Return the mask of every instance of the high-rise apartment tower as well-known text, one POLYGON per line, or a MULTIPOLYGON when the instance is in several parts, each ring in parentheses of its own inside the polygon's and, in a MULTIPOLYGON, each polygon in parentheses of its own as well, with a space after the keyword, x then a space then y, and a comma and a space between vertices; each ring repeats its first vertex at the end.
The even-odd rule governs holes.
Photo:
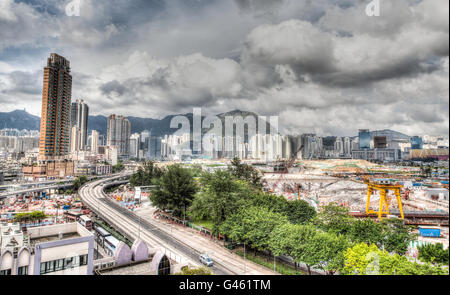
POLYGON ((116 146, 118 155, 121 158, 125 158, 129 157, 130 153, 130 147, 131 125, 129 120, 122 116, 111 115, 108 119, 107 144, 109 146, 116 146))
POLYGON ((71 110, 71 127, 76 126, 80 131, 80 143, 79 150, 85 150, 87 145, 88 135, 88 126, 89 108, 87 104, 81 99, 77 99, 77 102, 72 103, 71 110))
POLYGON ((70 141, 70 113, 72 82, 72 77, 70 74, 70 62, 62 56, 52 53, 47 62, 47 66, 44 69, 42 109, 40 133, 39 156, 39 160, 47 160, 60 159, 68 154, 70 141))

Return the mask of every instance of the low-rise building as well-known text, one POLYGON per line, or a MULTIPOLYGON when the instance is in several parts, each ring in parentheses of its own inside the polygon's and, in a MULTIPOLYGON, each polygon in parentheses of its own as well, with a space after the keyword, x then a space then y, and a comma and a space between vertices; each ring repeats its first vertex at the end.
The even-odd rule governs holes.
POLYGON ((54 161, 47 161, 44 163, 37 164, 23 167, 23 174, 24 178, 29 179, 35 180, 43 178, 62 179, 69 177, 73 177, 75 173, 75 166, 73 161, 63 160, 56 160, 54 161))
POLYGON ((3 223, 1 227, 2 236, 0 254, 0 274, 5 275, 92 275, 93 271, 94 247, 94 235, 79 223, 71 223, 42 227, 28 228, 26 232, 21 232, 19 224, 9 224, 3 223))
POLYGON ((352 158, 354 159, 358 159, 370 161, 371 161, 394 162, 399 161, 402 159, 402 154, 400 149, 364 149, 360 150, 353 150, 352 153, 352 158))

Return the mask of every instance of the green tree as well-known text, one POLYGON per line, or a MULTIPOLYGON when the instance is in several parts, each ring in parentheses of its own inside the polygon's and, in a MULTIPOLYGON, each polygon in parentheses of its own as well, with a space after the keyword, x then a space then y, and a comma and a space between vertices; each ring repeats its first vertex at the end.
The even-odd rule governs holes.
POLYGON ((231 162, 231 166, 229 169, 237 179, 243 180, 247 182, 252 185, 255 189, 262 190, 263 185, 262 183, 262 179, 261 175, 256 168, 246 164, 243 164, 239 158, 235 157, 231 162))
POLYGON ((351 223, 350 229, 348 235, 351 241, 357 243, 375 244, 380 247, 382 246, 383 242, 383 235, 382 228, 381 224, 372 220, 373 219, 358 219, 351 223))
POLYGON ((297 200, 293 201, 287 202, 287 207, 285 212, 288 217, 290 222, 296 224, 306 224, 313 220, 316 216, 316 212, 314 208, 307 203, 306 201, 302 200, 297 200))
POLYGON ((189 169, 183 168, 179 165, 171 165, 167 170, 162 177, 160 183, 160 188, 151 195, 151 200, 155 206, 163 210, 172 210, 175 217, 183 217, 187 207, 191 204, 198 189, 197 185, 189 169))
POLYGON ((248 200, 248 206, 253 206, 269 208, 275 212, 282 213, 286 213, 288 212, 289 202, 282 196, 278 196, 273 194, 262 192, 253 192, 248 200))
POLYGON ((362 243, 354 246, 346 250, 344 254, 344 265, 340 271, 341 274, 346 275, 448 275, 448 269, 446 269, 427 263, 420 264, 409 260, 404 256, 396 254, 390 255, 388 252, 380 250, 376 245, 369 245, 362 243))
POLYGON ((211 271, 208 269, 203 267, 199 268, 194 268, 184 267, 181 272, 173 274, 176 275, 213 275, 211 271))
POLYGON ((349 210, 346 208, 337 205, 333 203, 331 203, 321 208, 322 210, 317 216, 314 223, 320 228, 328 232, 339 234, 347 235, 348 234, 355 219, 353 216, 349 215, 349 210))
POLYGON ((430 244, 424 245, 418 248, 419 255, 418 256, 419 260, 435 264, 440 264, 449 265, 449 248, 445 249, 444 250, 444 246, 441 242, 436 244, 430 244))
POLYGON ((32 211, 34 212, 20 213, 16 214, 14 220, 17 222, 25 223, 34 221, 38 221, 40 222, 48 216, 42 211, 32 211))
POLYGON ((89 181, 87 177, 85 176, 78 176, 73 182, 73 187, 74 191, 78 191, 81 186, 82 186, 89 181))
POLYGON ((227 171, 221 171, 219 170, 212 174, 206 172, 201 176, 200 181, 201 190, 196 196, 190 209, 192 216, 197 219, 210 219, 213 223, 213 232, 217 232, 221 224, 231 215, 237 212, 244 204, 246 199, 250 199, 251 191, 246 183, 235 179, 232 174, 227 171))
POLYGON ((164 172, 162 169, 156 166, 155 162, 151 161, 146 161, 141 165, 143 166, 139 167, 137 172, 133 174, 130 178, 130 183, 133 187, 140 186, 146 186, 155 185, 162 176, 164 172))
POLYGON ((291 257, 296 264, 302 263, 306 264, 309 273, 311 276, 311 267, 317 263, 318 261, 310 259, 309 254, 310 256, 311 249, 308 244, 315 236, 317 233, 317 227, 310 225, 299 225, 288 223, 286 223, 274 228, 274 229, 270 235, 269 245, 272 252, 275 256, 287 255, 291 257))
POLYGON ((309 265, 314 266, 324 271, 328 274, 331 275, 343 267, 344 263, 344 253, 349 246, 348 240, 345 236, 324 232, 317 232, 313 237, 306 242, 305 253, 305 260, 309 265))
POLYGON ((114 173, 118 173, 124 170, 125 168, 125 167, 122 161, 118 161, 118 163, 112 167, 113 174, 114 173))
POLYGON ((234 241, 239 242, 244 242, 252 247, 253 249, 262 251, 269 250, 270 235, 274 230, 275 228, 284 224, 288 223, 287 217, 279 213, 275 213, 264 207, 250 207, 246 208, 243 208, 238 212, 229 217, 221 226, 221 232, 234 241))
POLYGON ((394 252, 399 254, 404 255, 408 249, 410 242, 416 239, 417 235, 413 234, 414 228, 405 224, 404 220, 394 218, 390 219, 384 219, 379 223, 381 224, 383 240, 382 245, 389 252, 394 252))

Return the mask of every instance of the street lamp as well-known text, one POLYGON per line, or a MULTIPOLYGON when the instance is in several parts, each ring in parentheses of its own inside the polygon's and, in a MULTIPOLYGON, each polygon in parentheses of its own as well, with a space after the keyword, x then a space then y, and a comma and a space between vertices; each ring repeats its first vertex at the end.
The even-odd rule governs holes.
POLYGON ((246 246, 244 241, 244 276, 246 273, 246 246))
POLYGON ((275 254, 273 254, 274 256, 274 272, 276 272, 276 259, 275 254))
POLYGON ((138 239, 140 239, 141 225, 141 217, 142 216, 138 215, 139 219, 139 226, 138 239))

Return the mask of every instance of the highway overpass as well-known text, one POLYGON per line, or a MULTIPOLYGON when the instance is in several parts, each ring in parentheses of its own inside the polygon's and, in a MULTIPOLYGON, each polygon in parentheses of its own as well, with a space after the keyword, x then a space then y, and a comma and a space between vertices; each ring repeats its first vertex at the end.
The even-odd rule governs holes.
MULTIPOLYGON (((101 180, 95 181, 80 188, 79 193, 84 205, 88 207, 119 232, 132 241, 139 238, 146 242, 149 248, 160 248, 166 252, 167 256, 180 263, 188 263, 194 266, 200 266, 198 258, 201 253, 196 246, 181 238, 171 234, 171 231, 154 220, 141 218, 129 210, 121 206, 112 200, 105 194, 104 189, 115 184, 127 183, 128 174, 121 174, 123 175, 101 180)), ((222 245, 217 245, 217 252, 226 251, 227 255, 218 256, 214 257, 215 266, 211 269, 215 274, 222 275, 230 275, 241 274, 242 268, 236 269, 236 265, 242 266, 245 264, 244 259, 237 255, 230 253, 222 245)), ((248 273, 255 274, 277 274, 269 270, 258 265, 247 262, 248 273)), ((195 239, 195 233, 193 237, 197 244, 201 239, 195 239)))
MULTIPOLYGON (((66 179, 62 180, 58 180, 42 182, 37 182, 20 184, 10 185, 4 185, 1 187, 14 187, 20 189, 8 191, 0 191, 0 200, 8 197, 15 196, 24 195, 29 193, 40 192, 51 190, 61 189, 68 188, 72 187, 73 181, 76 179, 66 179), (28 188, 21 189, 21 187, 26 187, 28 188)), ((97 178, 102 179, 108 177, 112 177, 109 175, 107 176, 92 176, 87 178, 90 180, 97 178)))

